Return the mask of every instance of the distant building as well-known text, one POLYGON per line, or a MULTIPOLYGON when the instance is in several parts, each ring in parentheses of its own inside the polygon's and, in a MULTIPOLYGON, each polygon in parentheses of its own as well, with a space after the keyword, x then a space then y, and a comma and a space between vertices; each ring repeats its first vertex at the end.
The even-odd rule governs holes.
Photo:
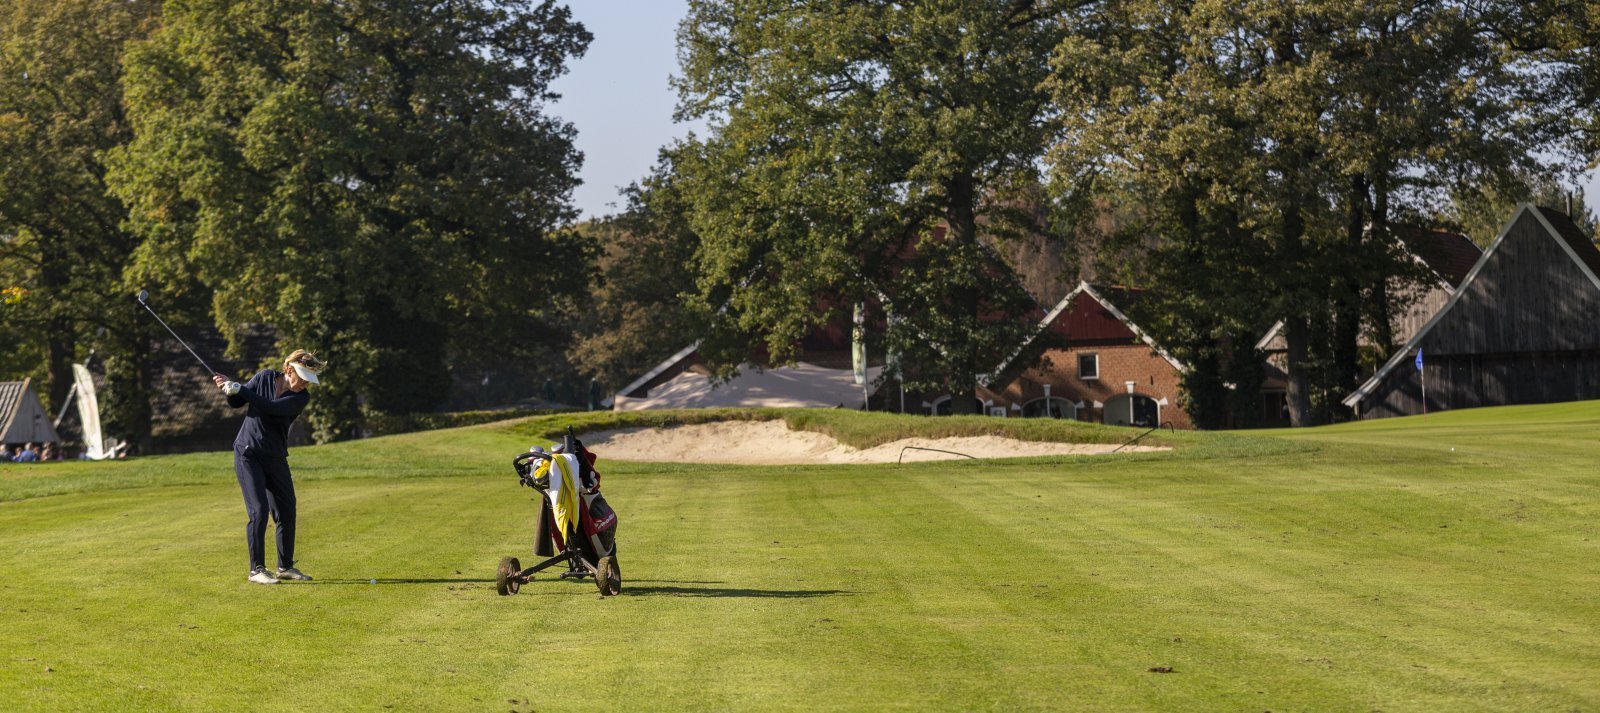
POLYGON ((45 409, 33 387, 31 378, 22 381, 0 382, 0 443, 10 445, 51 442, 58 443, 60 439, 53 425, 53 419, 45 409))
POLYGON ((1343 401, 1363 419, 1423 413, 1426 387, 1426 410, 1600 399, 1600 252, 1565 213, 1523 204, 1471 268, 1446 301, 1368 381, 1343 401), (1414 366, 1419 349, 1423 356, 1423 371, 1414 366))
MULTIPOLYGON (((724 382, 714 381, 699 351, 699 342, 689 345, 616 392, 611 406, 618 411, 672 408, 744 407, 765 407, 862 408, 864 387, 855 381, 851 350, 852 342, 850 326, 842 321, 836 320, 814 331, 801 343, 796 364, 772 367, 750 362, 739 365, 739 376, 724 382)), ((882 354, 869 361, 867 377, 869 387, 880 377, 883 367, 882 354)))
POLYGON ((993 372, 979 388, 980 398, 993 415, 1066 418, 1117 425, 1156 426, 1170 421, 1177 428, 1193 427, 1180 402, 1180 378, 1186 367, 1162 348, 1128 316, 1127 311, 1148 296, 1141 290, 1082 283, 1064 297, 1043 319, 1033 336, 993 372))
MULTIPOLYGON (((1454 233, 1406 225, 1394 225, 1389 229, 1413 260, 1425 269, 1429 278, 1414 284, 1403 284, 1397 279, 1390 284, 1390 336, 1397 343, 1407 343, 1436 314, 1443 308, 1484 252, 1467 237, 1454 233)), ((1255 347, 1266 355, 1266 370, 1262 392, 1261 425, 1288 425, 1287 400, 1287 343, 1283 333, 1283 322, 1279 321, 1271 326, 1255 347)), ((1376 345, 1370 337, 1371 326, 1364 323, 1358 342, 1362 347, 1378 347, 1386 354, 1393 345, 1376 345)))

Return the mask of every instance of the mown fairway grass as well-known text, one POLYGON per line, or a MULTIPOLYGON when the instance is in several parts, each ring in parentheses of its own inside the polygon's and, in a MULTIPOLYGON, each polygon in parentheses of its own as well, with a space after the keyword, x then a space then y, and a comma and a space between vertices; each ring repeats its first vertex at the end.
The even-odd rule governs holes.
MULTIPOLYGON (((1166 435, 1172 453, 951 464, 762 467, 602 464, 608 498, 620 513, 624 596, 601 600, 588 582, 535 581, 514 597, 496 597, 490 578, 500 555, 530 556, 532 506, 506 463, 534 437, 598 416, 547 418, 297 450, 293 458, 301 504, 301 565, 319 581, 264 588, 244 583, 243 511, 227 453, 90 464, 0 467, 0 710, 654 710, 813 709, 1394 711, 1597 710, 1600 697, 1600 403, 1465 411, 1288 433, 1166 435)), ((896 437, 923 424, 945 430, 982 429, 991 421, 761 412, 860 442, 896 437)), ((1080 427, 1018 435, 1105 441, 1131 432, 1080 427)))

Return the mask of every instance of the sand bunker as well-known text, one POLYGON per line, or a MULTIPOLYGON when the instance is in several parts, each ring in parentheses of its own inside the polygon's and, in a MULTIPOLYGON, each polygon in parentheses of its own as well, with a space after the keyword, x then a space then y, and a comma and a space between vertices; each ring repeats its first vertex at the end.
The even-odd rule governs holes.
MULTIPOLYGON (((837 463, 895 463, 905 447, 931 448, 985 458, 1005 458, 1056 455, 1106 454, 1115 449, 1117 445, 1031 442, 993 436, 934 439, 918 438, 904 439, 862 450, 842 444, 830 436, 812 432, 791 430, 783 420, 755 422, 731 421, 666 428, 635 428, 582 434, 583 443, 603 459, 641 461, 763 465, 837 463)), ((909 450, 904 453, 904 462, 961 459, 961 456, 924 450, 909 450)), ((1159 447, 1130 446, 1121 452, 1167 450, 1159 447)))

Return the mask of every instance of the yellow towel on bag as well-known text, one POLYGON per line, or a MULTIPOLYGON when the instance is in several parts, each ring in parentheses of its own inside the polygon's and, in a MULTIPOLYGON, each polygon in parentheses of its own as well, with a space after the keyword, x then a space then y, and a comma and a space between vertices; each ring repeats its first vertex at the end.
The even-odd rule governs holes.
POLYGON ((556 454, 549 461, 543 462, 535 472, 535 478, 549 476, 548 492, 558 530, 564 534, 573 531, 579 518, 576 478, 578 467, 575 456, 570 454, 556 454))

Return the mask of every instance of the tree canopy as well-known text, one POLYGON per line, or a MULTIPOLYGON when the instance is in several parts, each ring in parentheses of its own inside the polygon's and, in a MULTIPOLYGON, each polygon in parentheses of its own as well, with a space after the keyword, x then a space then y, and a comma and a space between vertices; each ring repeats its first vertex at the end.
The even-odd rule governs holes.
POLYGON ((712 324, 754 337, 775 359, 785 358, 812 327, 850 312, 853 304, 872 303, 898 318, 889 320, 883 344, 921 367, 911 383, 952 390, 960 411, 974 411, 973 389, 978 373, 1018 341, 1020 320, 1008 319, 1033 307, 1026 295, 979 242, 980 227, 997 234, 1033 219, 1007 210, 1007 190, 1032 183, 1050 131, 1048 98, 1040 87, 1048 72, 1047 57, 1065 31, 1052 3, 987 0, 957 0, 933 3, 797 3, 769 0, 694 2, 680 30, 680 115, 711 119, 713 130, 705 140, 684 146, 677 165, 690 201, 689 224, 699 237, 700 303, 712 324))
POLYGON ((211 294, 211 315, 227 332, 247 323, 271 323, 285 349, 306 348, 326 356, 336 371, 310 410, 319 440, 353 435, 361 403, 383 410, 428 410, 444 399, 451 360, 465 352, 493 350, 539 330, 543 315, 587 284, 588 244, 565 226, 576 216, 569 202, 581 156, 573 146, 574 127, 544 113, 553 81, 592 39, 565 7, 552 2, 466 0, 458 3, 170 0, 160 30, 127 56, 127 101, 135 136, 112 154, 111 188, 131 209, 130 224, 145 240, 133 257, 132 279, 178 292, 190 278, 211 294))
POLYGON ((122 279, 125 262, 141 240, 125 229, 126 207, 106 191, 106 153, 129 140, 132 130, 123 104, 122 63, 125 43, 142 38, 153 28, 160 4, 152 0, 109 3, 86 0, 11 0, 0 3, 0 288, 8 294, 0 303, 0 367, 45 378, 44 397, 52 410, 59 410, 73 381, 70 364, 90 348, 98 348, 109 366, 108 376, 116 391, 104 403, 107 422, 119 433, 136 435, 149 433, 148 376, 144 365, 151 333, 122 279))
POLYGON ((1461 187, 1481 189, 1573 156, 1562 93, 1484 28, 1484 16, 1468 4, 1410 0, 1352 4, 1337 1, 1194 3, 1177 0, 1110 0, 1081 7, 1083 31, 1061 43, 1050 82, 1065 129, 1050 158, 1063 193, 1097 185, 1133 196, 1146 210, 1143 235, 1155 235, 1148 278, 1167 300, 1165 335, 1195 363, 1217 365, 1210 373, 1190 374, 1189 389, 1221 395, 1226 362, 1260 363, 1249 352, 1225 355, 1281 317, 1287 338, 1290 413, 1295 424, 1326 418, 1338 398, 1356 385, 1360 325, 1380 350, 1390 349, 1388 284, 1414 276, 1415 268, 1386 227, 1399 216, 1421 214, 1461 187))

